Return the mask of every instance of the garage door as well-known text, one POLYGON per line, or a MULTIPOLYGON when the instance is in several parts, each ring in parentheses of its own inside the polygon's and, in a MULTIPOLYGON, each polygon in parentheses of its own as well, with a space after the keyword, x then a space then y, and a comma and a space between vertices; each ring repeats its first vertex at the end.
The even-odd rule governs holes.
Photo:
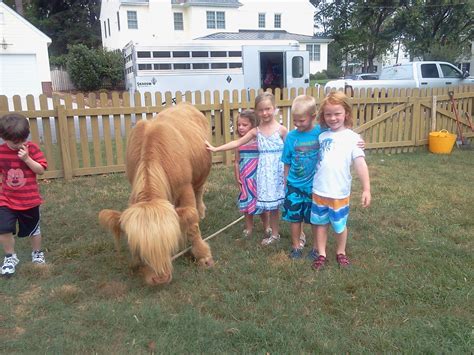
POLYGON ((0 57, 0 95, 5 95, 9 97, 17 94, 21 96, 32 94, 36 96, 42 93, 41 87, 41 83, 39 79, 38 67, 36 61, 36 56, 33 54, 2 54, 0 57))

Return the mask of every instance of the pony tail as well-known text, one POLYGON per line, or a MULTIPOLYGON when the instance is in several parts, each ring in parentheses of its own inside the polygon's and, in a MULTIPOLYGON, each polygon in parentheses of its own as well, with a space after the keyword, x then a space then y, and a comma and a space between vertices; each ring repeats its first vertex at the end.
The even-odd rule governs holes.
POLYGON ((175 254, 179 247, 181 236, 181 230, 178 216, 173 206, 169 201, 162 199, 156 199, 149 201, 139 202, 132 205, 123 212, 120 218, 120 224, 121 228, 127 236, 130 250, 132 255, 138 257, 144 264, 149 266, 158 277, 166 277, 171 276, 172 270, 171 256, 175 254))

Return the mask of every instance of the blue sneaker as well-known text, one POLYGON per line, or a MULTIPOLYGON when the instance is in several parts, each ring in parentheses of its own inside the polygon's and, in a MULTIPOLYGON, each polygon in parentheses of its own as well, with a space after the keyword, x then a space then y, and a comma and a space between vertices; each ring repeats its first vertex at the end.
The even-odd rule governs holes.
POLYGON ((302 249, 292 249, 289 255, 289 258, 292 259, 301 259, 303 256, 302 249))
POLYGON ((314 249, 310 249, 312 250, 307 254, 306 258, 311 261, 312 261, 312 262, 316 260, 319 256, 318 252, 314 249))

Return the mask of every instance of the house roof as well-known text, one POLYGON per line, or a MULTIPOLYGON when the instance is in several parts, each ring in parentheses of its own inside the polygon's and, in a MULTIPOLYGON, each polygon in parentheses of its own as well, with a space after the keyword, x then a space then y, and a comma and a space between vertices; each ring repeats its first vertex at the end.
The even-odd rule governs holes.
POLYGON ((243 5, 237 0, 173 0, 171 1, 172 5, 177 5, 186 7, 191 6, 201 6, 224 7, 239 7, 243 5))
POLYGON ((0 9, 4 8, 3 9, 8 12, 15 17, 21 22, 23 23, 33 31, 41 36, 48 44, 49 45, 52 41, 50 37, 49 37, 33 25, 22 16, 8 6, 2 1, 0 1, 0 9))
POLYGON ((315 43, 327 43, 332 42, 331 38, 324 37, 315 35, 311 36, 299 34, 290 33, 284 30, 239 30, 239 32, 220 32, 214 33, 203 37, 195 38, 198 40, 293 40, 306 43, 310 42, 315 43))

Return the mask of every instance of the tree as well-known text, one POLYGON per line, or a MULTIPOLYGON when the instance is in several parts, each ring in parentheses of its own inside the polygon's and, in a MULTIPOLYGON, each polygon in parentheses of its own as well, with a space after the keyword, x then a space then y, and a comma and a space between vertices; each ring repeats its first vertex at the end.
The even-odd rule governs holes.
POLYGON ((92 48, 101 48, 101 43, 99 14, 100 8, 100 0, 70 0, 66 1, 54 0, 6 0, 5 3, 19 11, 18 5, 24 5, 24 15, 29 21, 52 39, 52 43, 49 47, 49 52, 51 56, 58 56, 67 53, 67 45, 82 44, 92 48))
POLYGON ((438 0, 427 1, 423 0, 412 0, 405 5, 399 12, 395 22, 402 34, 402 42, 408 50, 412 58, 415 57, 421 57, 425 60, 446 60, 454 62, 462 55, 470 51, 471 42, 474 38, 474 2, 470 1, 462 2, 449 2, 438 0))

